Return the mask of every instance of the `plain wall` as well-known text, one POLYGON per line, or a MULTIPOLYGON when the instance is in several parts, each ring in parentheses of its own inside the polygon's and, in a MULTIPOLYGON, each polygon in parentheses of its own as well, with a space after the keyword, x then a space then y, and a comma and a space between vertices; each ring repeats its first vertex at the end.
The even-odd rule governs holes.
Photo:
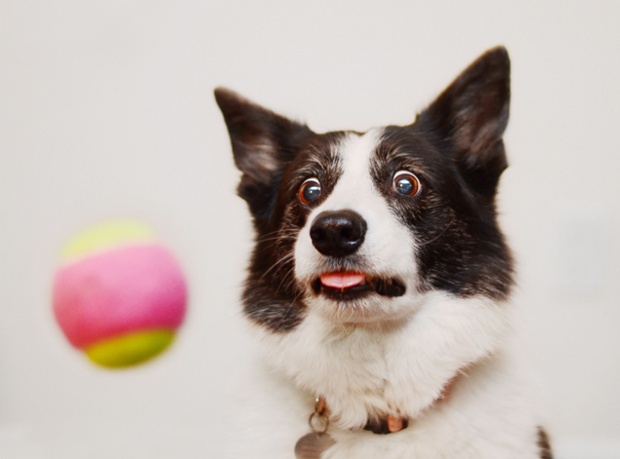
POLYGON ((511 165, 500 185, 501 222, 519 260, 519 288, 516 296, 524 354, 534 373, 532 388, 544 412, 560 459, 610 459, 620 457, 620 300, 616 292, 620 278, 620 221, 618 125, 620 118, 620 2, 530 1, 485 2, 331 1, 28 1, 0 2, 0 458, 218 458, 226 451, 221 439, 237 395, 229 389, 247 349, 237 297, 253 235, 245 204, 234 195, 238 174, 232 162, 226 130, 211 93, 216 85, 226 85, 275 110, 304 121, 317 131, 345 128, 363 130, 376 125, 409 123, 470 61, 495 44, 507 45, 513 62, 513 103, 506 139, 511 165), (188 318, 171 351, 149 364, 122 372, 95 368, 69 346, 53 320, 49 295, 61 245, 74 233, 103 220, 119 217, 139 218, 151 224, 179 258, 187 275, 191 295, 188 318))

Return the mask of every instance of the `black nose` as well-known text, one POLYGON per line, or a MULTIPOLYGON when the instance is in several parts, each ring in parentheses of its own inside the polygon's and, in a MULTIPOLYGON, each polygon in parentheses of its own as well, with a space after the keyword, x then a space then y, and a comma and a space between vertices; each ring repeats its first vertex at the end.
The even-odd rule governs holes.
POLYGON ((319 214, 314 220, 310 229, 310 235, 314 246, 321 253, 328 256, 343 257, 354 253, 363 243, 367 228, 366 222, 359 214, 352 210, 345 209, 338 211, 325 211, 319 214))

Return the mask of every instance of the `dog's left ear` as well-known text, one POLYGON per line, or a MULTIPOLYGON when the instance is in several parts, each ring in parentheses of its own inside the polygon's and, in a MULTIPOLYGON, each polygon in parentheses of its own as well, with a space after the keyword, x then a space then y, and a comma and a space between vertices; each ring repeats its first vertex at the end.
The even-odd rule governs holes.
POLYGON ((502 138, 509 116, 510 88, 510 61, 506 48, 498 47, 488 51, 471 64, 426 110, 419 115, 417 122, 438 133, 441 146, 451 151, 459 169, 468 183, 479 193, 490 198, 494 196, 500 175, 507 166, 507 161, 502 138))
POLYGON ((246 200, 258 226, 266 224, 273 208, 275 193, 284 168, 295 156, 301 147, 313 133, 307 126, 288 119, 260 106, 225 88, 218 88, 214 91, 216 100, 222 112, 230 136, 235 163, 242 175, 238 190, 239 196, 246 200))

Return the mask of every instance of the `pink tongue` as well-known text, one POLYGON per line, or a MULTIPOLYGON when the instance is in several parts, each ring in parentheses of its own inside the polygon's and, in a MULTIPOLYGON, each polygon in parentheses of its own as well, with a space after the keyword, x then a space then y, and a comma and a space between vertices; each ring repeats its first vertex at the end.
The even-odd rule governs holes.
POLYGON ((365 275, 357 273, 351 273, 341 272, 339 273, 330 273, 321 275, 320 278, 322 284, 327 287, 339 289, 344 289, 353 287, 362 284, 365 280, 365 275))

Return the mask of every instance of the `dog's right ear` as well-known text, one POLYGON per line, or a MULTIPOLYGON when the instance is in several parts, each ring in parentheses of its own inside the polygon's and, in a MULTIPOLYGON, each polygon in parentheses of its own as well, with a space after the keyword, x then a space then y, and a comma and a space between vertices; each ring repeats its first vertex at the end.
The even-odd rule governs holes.
POLYGON ((307 126, 288 119, 262 107, 225 88, 218 88, 214 91, 216 100, 223 114, 229 132, 235 163, 242 175, 238 190, 239 196, 246 200, 258 224, 265 223, 268 219, 273 208, 275 193, 284 168, 295 156, 301 147, 313 133, 307 126))

